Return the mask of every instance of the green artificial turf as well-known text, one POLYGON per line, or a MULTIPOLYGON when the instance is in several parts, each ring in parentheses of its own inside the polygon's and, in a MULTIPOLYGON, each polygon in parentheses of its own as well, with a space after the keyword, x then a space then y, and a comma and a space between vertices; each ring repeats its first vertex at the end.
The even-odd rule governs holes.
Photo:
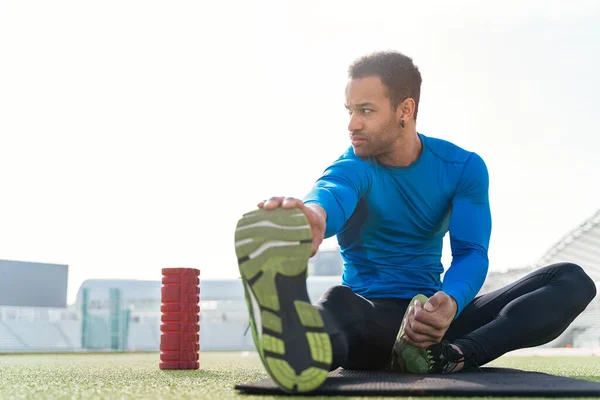
MULTIPOLYGON (((158 368, 159 358, 158 353, 74 354, 36 354, 0 355, 0 399, 42 398, 47 399, 125 398, 146 399, 243 399, 247 400, 285 398, 269 396, 251 396, 238 394, 234 389, 234 385, 267 377, 258 357, 253 353, 227 352, 201 352, 200 357, 200 370, 178 371, 163 371, 158 368)), ((600 357, 503 357, 488 365, 503 366, 591 380, 600 382, 600 357)), ((331 399, 359 399, 359 397, 327 397, 331 399)), ((365 397, 364 399, 379 399, 376 397, 365 397)))

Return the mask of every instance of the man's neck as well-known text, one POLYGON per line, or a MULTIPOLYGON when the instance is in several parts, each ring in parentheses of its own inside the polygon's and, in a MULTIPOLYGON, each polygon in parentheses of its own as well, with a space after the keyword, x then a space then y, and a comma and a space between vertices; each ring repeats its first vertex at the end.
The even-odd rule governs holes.
POLYGON ((398 140, 390 152, 377 156, 378 161, 390 166, 394 166, 405 167, 410 165, 416 161, 421 155, 423 146, 420 138, 415 129, 411 133, 407 132, 400 138, 398 140))

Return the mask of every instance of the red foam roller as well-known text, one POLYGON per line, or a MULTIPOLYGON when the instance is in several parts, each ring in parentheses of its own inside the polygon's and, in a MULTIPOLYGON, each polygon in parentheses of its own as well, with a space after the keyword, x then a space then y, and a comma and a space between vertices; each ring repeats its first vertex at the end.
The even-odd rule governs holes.
POLYGON ((161 288, 162 303, 192 303, 196 304, 200 301, 198 296, 200 290, 198 286, 178 285, 166 285, 161 288))
POLYGON ((199 302, 199 296, 191 293, 187 293, 189 294, 182 294, 181 297, 181 302, 188 303, 198 304, 199 302))
POLYGON ((161 324, 160 328, 161 332, 186 333, 193 333, 199 331, 199 325, 196 323, 189 323, 171 322, 167 322, 161 324))
POLYGON ((184 284, 180 285, 179 286, 182 294, 188 294, 199 295, 200 291, 200 287, 199 289, 198 285, 182 285, 184 284))
POLYGON ((199 283, 199 278, 194 276, 169 275, 168 276, 164 276, 162 279, 162 283, 165 284, 171 284, 192 285, 198 285, 199 283))
POLYGON ((181 351, 186 352, 194 352, 192 351, 198 352, 199 350, 199 344, 194 342, 183 342, 185 343, 181 343, 181 351))
POLYGON ((170 285, 166 286, 164 285, 161 289, 161 299, 162 303, 181 303, 181 290, 180 286, 176 285, 170 285))
POLYGON ((199 367, 199 362, 187 361, 179 362, 175 361, 177 362, 162 362, 159 364, 159 368, 163 370, 177 370, 194 369, 198 369, 199 367))
POLYGON ((183 341, 181 335, 177 333, 168 332, 164 332, 161 336, 166 338, 166 340, 161 340, 160 350, 162 355, 163 353, 176 352, 193 352, 199 350, 199 345, 197 341, 183 341))
POLYGON ((185 334, 170 332, 163 332, 161 335, 160 351, 163 352, 184 351, 186 352, 199 350, 199 335, 193 333, 185 334))
POLYGON ((169 285, 161 287, 161 297, 163 303, 192 303, 196 305, 199 303, 199 288, 194 289, 192 288, 183 287, 176 285, 169 285))
POLYGON ((163 314, 168 313, 193 313, 197 314, 200 312, 200 308, 197 304, 185 303, 170 303, 161 305, 161 311, 163 314))
POLYGON ((161 353, 160 359, 165 362, 170 361, 180 361, 181 357, 181 352, 177 351, 168 351, 170 352, 165 352, 161 353))
POLYGON ((160 351, 178 351, 182 350, 182 345, 183 341, 181 335, 175 331, 175 333, 171 332, 164 332, 161 334, 160 351))
POLYGON ((193 351, 194 352, 164 352, 161 356, 161 360, 166 362, 167 361, 199 361, 199 356, 197 352, 193 351))
POLYGON ((188 332, 190 333, 185 333, 181 334, 182 340, 187 343, 193 342, 194 343, 199 343, 199 335, 198 333, 194 333, 188 332))
POLYGON ((199 359, 199 355, 197 351, 192 351, 194 352, 181 352, 180 355, 180 361, 198 361, 199 359))
POLYGON ((176 275, 195 276, 199 276, 200 274, 200 270, 191 268, 163 268, 162 271, 162 275, 176 275))
POLYGON ((169 339, 167 339, 167 345, 169 345, 169 348, 164 349, 168 351, 173 351, 181 349, 181 343, 198 343, 199 339, 199 334, 192 332, 183 332, 185 333, 177 332, 165 332, 165 335, 169 335, 169 339), (174 343, 171 346, 170 343, 174 343))
POLYGON ((196 313, 164 313, 161 317, 161 322, 182 322, 199 323, 199 315, 196 313))
POLYGON ((200 309, 199 304, 200 297, 199 278, 200 271, 196 269, 184 268, 166 268, 162 270, 163 275, 161 291, 161 322, 161 342, 160 347, 161 353, 159 367, 163 369, 199 369, 199 313, 200 309))

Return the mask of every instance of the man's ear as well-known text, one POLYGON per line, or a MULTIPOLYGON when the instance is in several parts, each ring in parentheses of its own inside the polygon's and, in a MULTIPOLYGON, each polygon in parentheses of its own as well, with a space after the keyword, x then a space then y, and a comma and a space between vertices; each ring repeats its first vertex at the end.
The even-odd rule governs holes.
POLYGON ((406 121, 413 117, 416 104, 413 98, 408 98, 401 102, 400 102, 396 108, 396 119, 399 124, 401 120, 406 121))

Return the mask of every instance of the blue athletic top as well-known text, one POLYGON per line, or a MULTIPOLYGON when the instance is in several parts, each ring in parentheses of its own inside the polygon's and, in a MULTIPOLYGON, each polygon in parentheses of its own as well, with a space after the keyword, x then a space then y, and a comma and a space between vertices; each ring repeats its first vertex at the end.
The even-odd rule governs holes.
POLYGON ((491 218, 488 194, 489 181, 487 167, 479 155, 465 150, 449 142, 419 134, 423 146, 422 153, 416 161, 407 167, 392 167, 378 162, 375 158, 363 159, 355 155, 352 147, 326 169, 304 200, 305 203, 317 203, 325 209, 327 216, 325 238, 337 235, 344 264, 342 283, 358 294, 367 298, 410 298, 419 293, 429 296, 441 290, 454 298, 458 306, 456 317, 481 289, 488 271, 488 259, 487 254, 491 230, 491 218), (453 261, 441 282, 444 269, 441 262, 443 237, 449 231, 453 261))

